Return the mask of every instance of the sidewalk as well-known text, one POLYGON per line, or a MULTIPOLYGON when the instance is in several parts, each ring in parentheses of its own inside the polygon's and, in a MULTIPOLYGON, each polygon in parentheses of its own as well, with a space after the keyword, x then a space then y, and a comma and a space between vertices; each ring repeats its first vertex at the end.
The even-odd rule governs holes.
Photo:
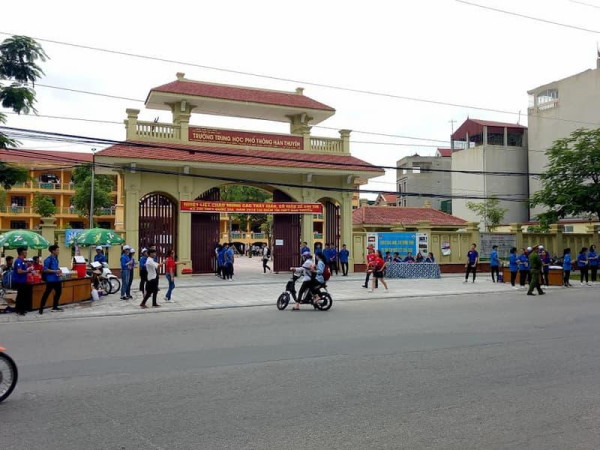
MULTIPOLYGON (((161 276, 158 302, 162 307, 143 310, 139 307, 142 295, 137 290, 139 279, 134 280, 132 293, 133 299, 128 301, 121 301, 118 294, 101 297, 99 301, 94 302, 90 301, 71 305, 65 305, 63 313, 51 313, 48 308, 41 317, 35 310, 23 317, 12 314, 0 315, 0 323, 94 317, 168 312, 262 306, 275 307, 278 296, 282 293, 289 278, 289 274, 263 274, 247 262, 241 262, 233 281, 222 280, 214 275, 204 275, 177 279, 172 302, 167 302, 163 299, 167 289, 167 281, 161 276)), ((389 298, 400 299, 407 298, 498 293, 505 292, 525 294, 524 290, 513 291, 509 283, 492 284, 489 273, 479 274, 476 283, 465 283, 462 275, 447 274, 440 279, 395 279, 387 280, 390 289, 387 293, 383 286, 371 293, 362 286, 365 277, 364 273, 355 273, 345 277, 333 275, 328 284, 328 289, 334 300, 333 310, 337 302, 389 298)), ((561 290, 561 286, 544 289, 561 290)), ((299 290, 300 280, 296 286, 299 290)))

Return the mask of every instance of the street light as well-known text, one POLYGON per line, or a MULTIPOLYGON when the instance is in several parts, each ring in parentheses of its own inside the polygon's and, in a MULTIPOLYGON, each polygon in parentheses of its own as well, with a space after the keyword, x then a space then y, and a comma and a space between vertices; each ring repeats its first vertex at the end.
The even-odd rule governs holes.
POLYGON ((92 164, 91 187, 90 209, 89 214, 89 228, 92 229, 93 227, 94 203, 94 192, 95 170, 95 154, 96 148, 92 148, 92 164))

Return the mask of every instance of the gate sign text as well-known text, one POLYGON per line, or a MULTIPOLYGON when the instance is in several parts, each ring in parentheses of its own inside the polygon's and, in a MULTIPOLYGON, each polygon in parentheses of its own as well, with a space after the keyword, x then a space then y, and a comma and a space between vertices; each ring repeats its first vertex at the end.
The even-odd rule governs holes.
POLYGON ((220 213, 268 214, 323 214, 323 205, 319 203, 274 202, 269 202, 265 203, 259 202, 235 202, 213 201, 180 201, 180 211, 185 212, 220 213))
POLYGON ((223 144, 247 147, 259 147, 274 148, 294 150, 303 150, 304 140, 302 136, 298 136, 271 134, 218 129, 214 129, 193 127, 189 129, 189 141, 216 144, 223 144))

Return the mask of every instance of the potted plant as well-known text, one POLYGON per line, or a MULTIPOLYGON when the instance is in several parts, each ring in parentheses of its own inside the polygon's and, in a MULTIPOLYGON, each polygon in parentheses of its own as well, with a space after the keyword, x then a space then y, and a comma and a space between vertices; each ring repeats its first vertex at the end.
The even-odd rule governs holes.
POLYGON ((55 220, 54 215, 57 209, 55 205, 53 204, 52 199, 48 196, 43 195, 35 192, 32 205, 35 213, 40 215, 44 224, 52 224, 55 220))

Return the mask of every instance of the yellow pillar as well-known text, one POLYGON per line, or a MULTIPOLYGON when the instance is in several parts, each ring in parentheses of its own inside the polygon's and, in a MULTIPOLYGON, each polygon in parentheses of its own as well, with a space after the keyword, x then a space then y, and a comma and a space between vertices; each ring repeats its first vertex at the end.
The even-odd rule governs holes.
MULTIPOLYGON (((352 193, 348 192, 344 192, 342 195, 342 202, 340 205, 340 216, 341 222, 340 226, 341 230, 340 243, 340 249, 342 244, 345 244, 349 250, 353 245, 353 240, 352 235, 353 231, 352 216, 352 193)), ((351 252, 349 258, 349 272, 354 272, 354 252, 351 252)))
MULTIPOLYGON (((178 253, 180 262, 188 262, 188 265, 177 265, 178 274, 181 274, 182 269, 191 267, 191 213, 183 213, 179 212, 179 204, 177 205, 178 217, 178 232, 177 241, 178 245, 177 252, 178 253)), ((192 200, 193 178, 183 175, 179 175, 178 180, 178 200, 192 200)))
POLYGON ((523 240, 522 225, 517 223, 514 223, 510 224, 510 232, 514 234, 516 238, 515 243, 515 248, 516 246, 518 250, 519 249, 523 247, 523 240))

